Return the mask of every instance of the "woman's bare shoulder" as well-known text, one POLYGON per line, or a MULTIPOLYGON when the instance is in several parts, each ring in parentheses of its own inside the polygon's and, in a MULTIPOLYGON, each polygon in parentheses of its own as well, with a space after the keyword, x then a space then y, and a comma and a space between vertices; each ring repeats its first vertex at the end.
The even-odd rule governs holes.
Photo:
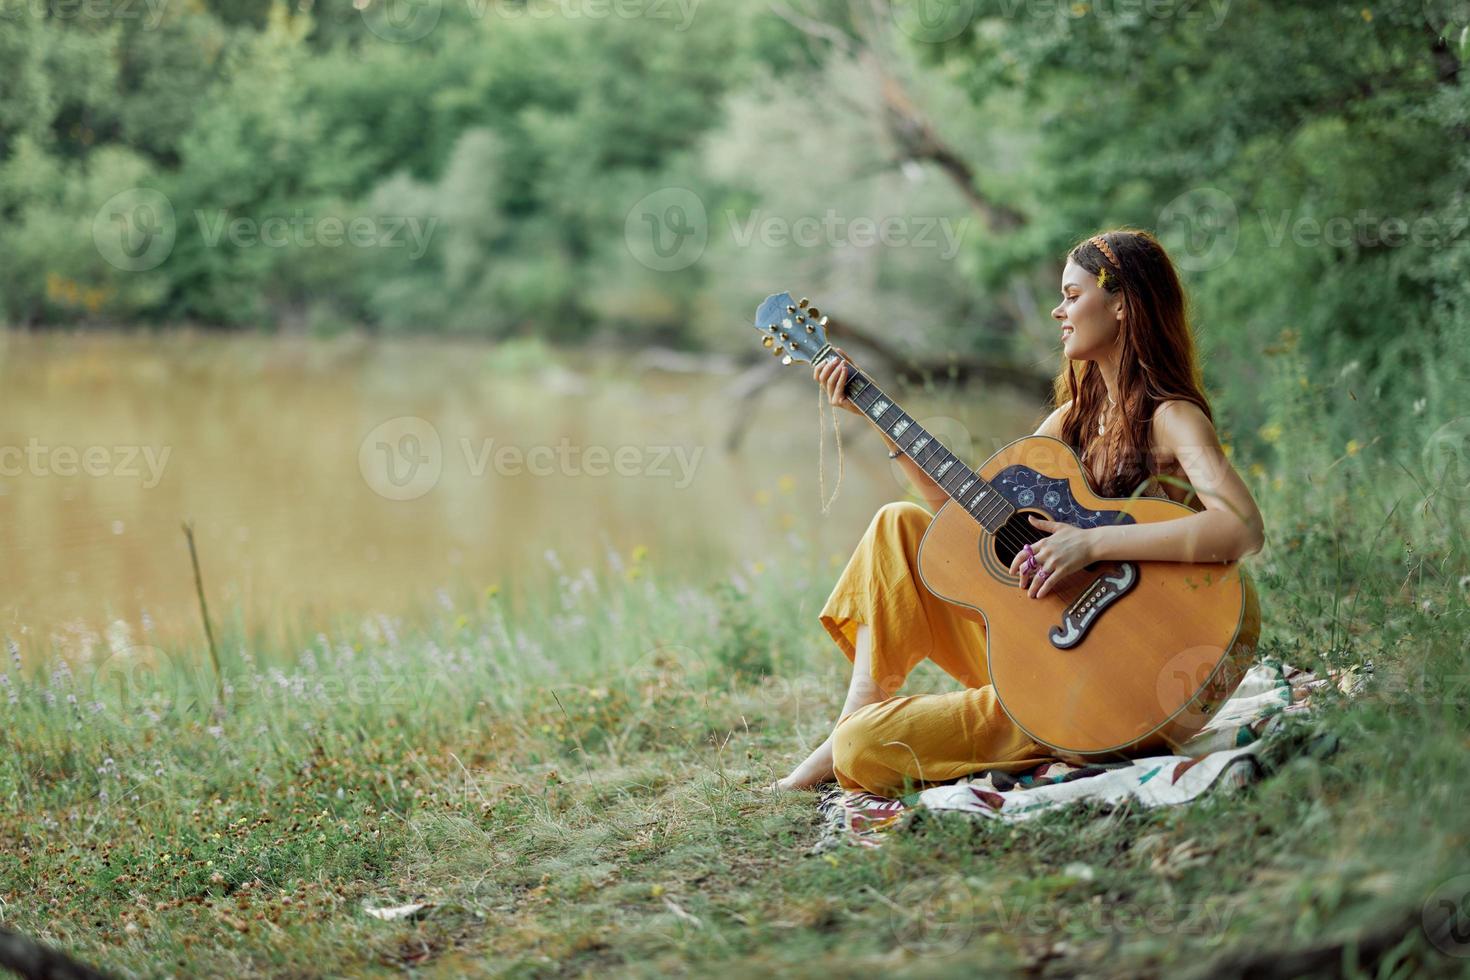
POLYGON ((1054 410, 1041 424, 1034 434, 1039 435, 1051 436, 1059 439, 1063 438, 1062 426, 1067 412, 1073 403, 1069 399, 1067 402, 1054 410))

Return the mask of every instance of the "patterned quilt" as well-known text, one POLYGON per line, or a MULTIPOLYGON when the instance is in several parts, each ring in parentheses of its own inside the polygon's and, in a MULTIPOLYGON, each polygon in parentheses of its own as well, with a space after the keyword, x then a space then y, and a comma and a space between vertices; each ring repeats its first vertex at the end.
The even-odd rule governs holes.
POLYGON ((897 800, 827 784, 817 795, 824 824, 823 834, 808 853, 819 853, 841 846, 879 847, 885 835, 909 825, 914 811, 962 812, 986 819, 1021 821, 1054 809, 1086 801, 1111 805, 1133 800, 1143 807, 1184 804, 1217 787, 1232 790, 1256 781, 1286 757, 1310 745, 1313 751, 1331 750, 1336 738, 1302 722, 1310 711, 1312 696, 1329 685, 1348 697, 1359 692, 1371 674, 1372 664, 1317 675, 1267 658, 1253 666, 1204 729, 1180 747, 1183 753, 1081 767, 1054 760, 1017 775, 988 769, 949 783, 930 786, 897 800))

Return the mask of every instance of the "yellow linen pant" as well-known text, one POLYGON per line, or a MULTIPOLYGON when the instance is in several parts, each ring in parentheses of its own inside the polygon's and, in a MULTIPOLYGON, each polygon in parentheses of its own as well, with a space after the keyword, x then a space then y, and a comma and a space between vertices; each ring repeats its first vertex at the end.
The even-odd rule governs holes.
POLYGON ((854 662, 857 627, 865 622, 871 629, 872 677, 884 691, 897 691, 913 668, 927 657, 966 687, 962 690, 940 694, 893 696, 842 716, 833 732, 834 771, 840 786, 892 797, 925 784, 948 781, 989 767, 1017 773, 1053 758, 1046 747, 1034 741, 1010 720, 997 700, 984 663, 985 627, 926 590, 918 573, 918 548, 932 515, 917 503, 897 502, 882 506, 869 526, 821 612, 820 621, 849 660, 854 662))

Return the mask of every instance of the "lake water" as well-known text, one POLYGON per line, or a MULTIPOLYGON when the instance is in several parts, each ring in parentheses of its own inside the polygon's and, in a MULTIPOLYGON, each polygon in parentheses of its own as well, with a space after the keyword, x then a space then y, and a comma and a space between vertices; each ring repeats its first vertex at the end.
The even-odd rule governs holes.
MULTIPOLYGON (((549 352, 536 347, 422 341, 322 340, 178 333, 162 335, 0 335, 0 631, 30 650, 100 632, 117 619, 172 640, 200 639, 199 613, 181 521, 193 522, 212 615, 268 637, 295 635, 345 616, 406 613, 432 601, 545 580, 551 551, 566 568, 628 560, 637 548, 659 572, 707 580, 806 545, 836 573, 877 507, 905 492, 875 433, 857 416, 842 415, 846 474, 833 510, 823 516, 819 503, 817 397, 809 366, 793 365, 759 396, 741 450, 727 454, 724 439, 740 407, 730 398, 733 370, 697 372, 651 368, 637 356, 549 352)), ((960 453, 979 462, 1001 443, 1030 430, 1041 407, 1006 398, 930 394, 904 395, 904 404, 960 453)), ((836 463, 829 417, 826 438, 828 493, 836 463)))

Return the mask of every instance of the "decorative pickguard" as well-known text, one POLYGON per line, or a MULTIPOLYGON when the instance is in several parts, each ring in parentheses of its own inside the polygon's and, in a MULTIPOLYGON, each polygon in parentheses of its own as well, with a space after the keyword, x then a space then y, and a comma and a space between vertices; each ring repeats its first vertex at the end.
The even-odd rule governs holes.
POLYGON ((1094 510, 1083 506, 1075 500, 1068 479, 1048 477, 1029 467, 1017 464, 1005 468, 989 482, 1017 509, 1032 507, 1045 510, 1054 516, 1056 520, 1084 528, 1115 524, 1132 524, 1136 522, 1131 515, 1109 510, 1094 510))

